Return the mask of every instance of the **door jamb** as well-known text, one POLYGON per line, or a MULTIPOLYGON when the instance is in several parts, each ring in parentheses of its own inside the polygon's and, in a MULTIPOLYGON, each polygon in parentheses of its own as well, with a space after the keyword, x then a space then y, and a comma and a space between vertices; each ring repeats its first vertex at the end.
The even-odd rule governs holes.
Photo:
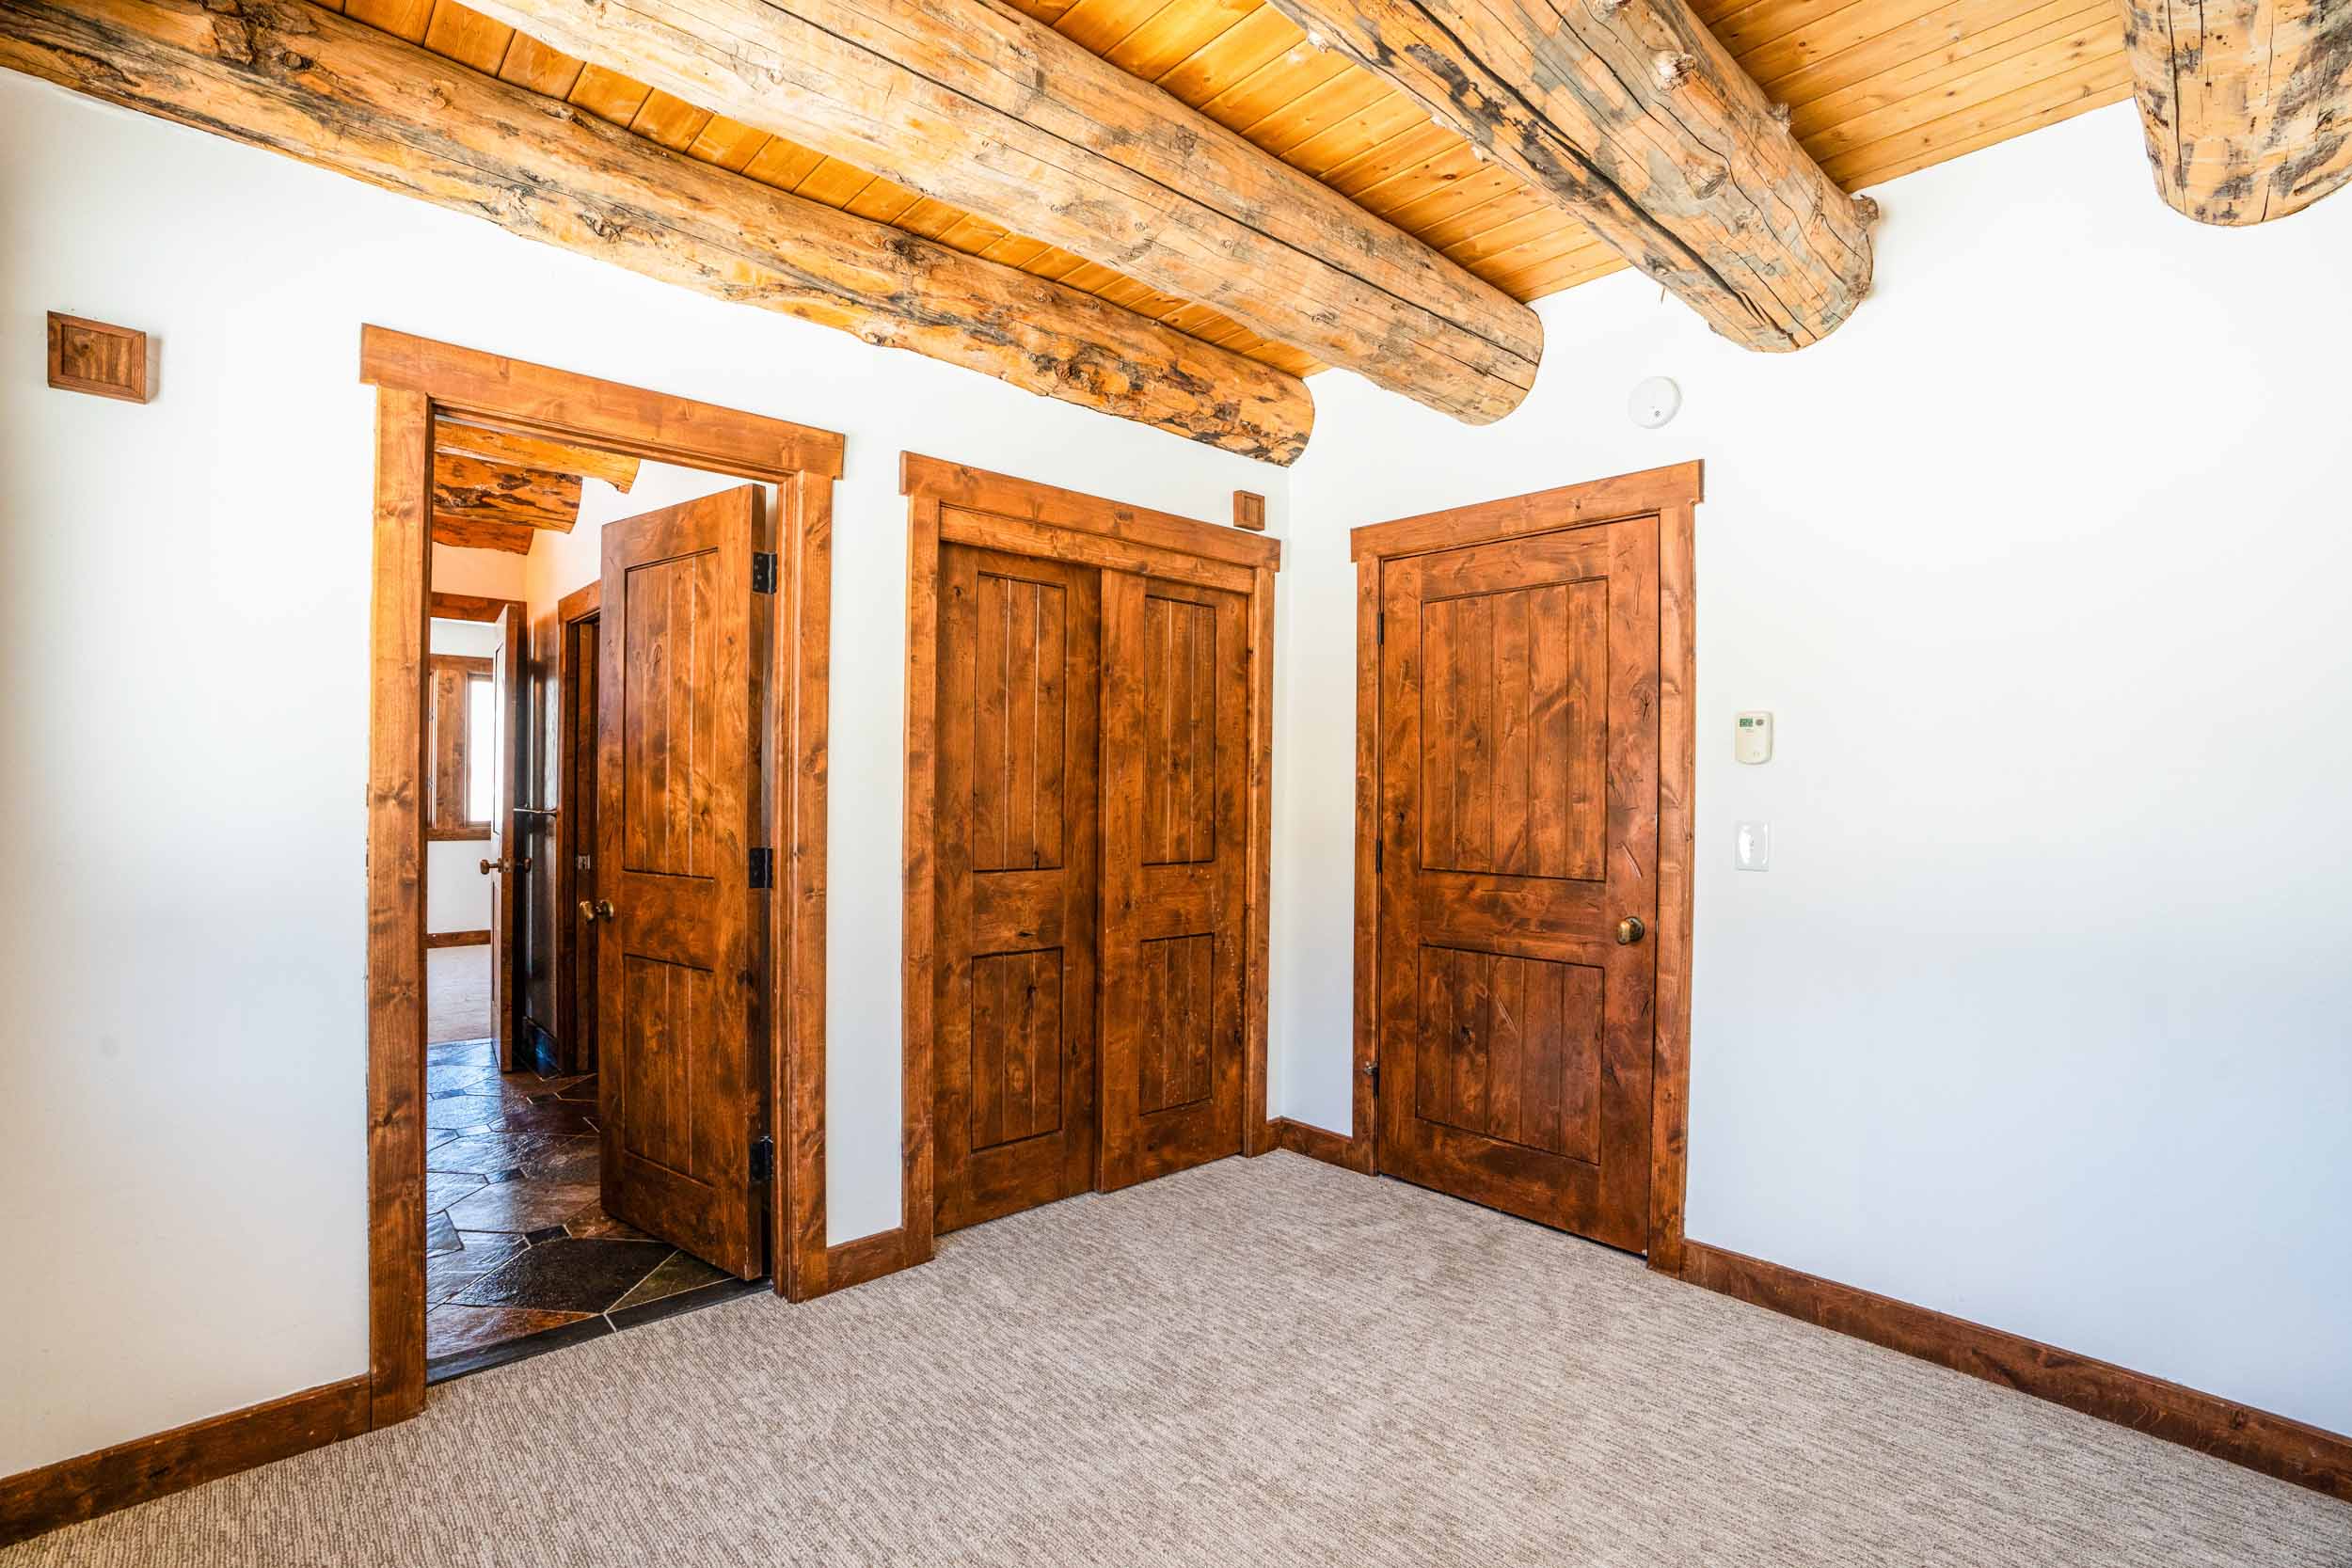
POLYGON ((895 1267, 927 1262, 933 1254, 933 882, 931 856, 936 727, 936 617, 941 541, 1207 584, 1246 595, 1250 657, 1245 894, 1243 1154, 1255 1157, 1279 1146, 1278 1132, 1267 1117, 1267 1033, 1275 577, 1281 558, 1277 539, 905 451, 901 454, 900 491, 909 500, 907 748, 903 948, 902 1216, 895 1267))
POLYGON ((1353 529, 1350 553, 1357 565, 1357 688, 1353 1130, 1337 1162, 1369 1173, 1377 1169, 1378 881, 1374 863, 1378 829, 1378 712, 1380 581, 1384 563, 1401 558, 1647 515, 1659 518, 1660 616, 1658 867, 1659 888, 1647 1262, 1651 1269, 1678 1276, 1683 1260, 1687 1152, 1693 808, 1695 773, 1694 507, 1703 500, 1703 463, 1692 462, 1353 529))
POLYGON ((780 499, 779 626, 768 669, 771 816, 781 863, 771 896, 770 1112, 780 1156, 769 1200, 777 1290, 797 1299, 823 1286, 825 850, 832 488, 842 470, 842 436, 367 325, 360 332, 360 381, 377 389, 372 574, 367 943, 370 1361, 367 1425, 379 1428, 419 1414, 425 1402, 423 782, 428 765, 423 711, 435 417, 445 412, 494 426, 776 484, 780 499))
POLYGON ((596 578, 561 598, 547 625, 550 644, 539 660, 544 689, 548 691, 545 743, 554 769, 550 778, 542 768, 542 788, 554 806, 548 832, 548 852, 553 856, 548 964, 553 1030, 564 1070, 568 1074, 589 1070, 580 1060, 576 963, 570 918, 578 894, 578 800, 580 784, 573 752, 579 694, 578 633, 583 626, 600 619, 601 578, 596 578))

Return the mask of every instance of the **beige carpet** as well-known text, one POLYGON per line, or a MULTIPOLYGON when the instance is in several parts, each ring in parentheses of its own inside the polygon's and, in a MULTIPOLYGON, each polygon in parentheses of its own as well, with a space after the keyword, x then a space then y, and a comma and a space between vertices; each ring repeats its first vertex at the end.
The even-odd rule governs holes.
POLYGON ((2076 1568, 2352 1564, 2352 1508, 2177 1448, 1647 1274, 1635 1260, 1419 1191, 1279 1154, 1222 1164, 1120 1195, 1083 1198, 947 1238, 935 1263, 803 1307, 760 1296, 585 1344, 440 1388, 421 1419, 31 1543, 7 1563, 376 1565, 903 1564, 1475 1567, 1886 1564, 1908 1568, 2076 1568))
POLYGON ((491 945, 484 943, 427 950, 427 1042, 437 1043, 482 1038, 491 1036, 491 945))

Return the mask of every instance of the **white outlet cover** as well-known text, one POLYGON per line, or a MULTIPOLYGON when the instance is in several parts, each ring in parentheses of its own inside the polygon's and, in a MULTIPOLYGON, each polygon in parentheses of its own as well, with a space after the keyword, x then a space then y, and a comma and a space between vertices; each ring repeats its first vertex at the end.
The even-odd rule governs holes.
POLYGON ((1629 415, 1635 424, 1645 429, 1660 428, 1671 421, 1679 410, 1681 396, 1677 384, 1669 377, 1654 376, 1643 380, 1633 388, 1629 401, 1629 415))

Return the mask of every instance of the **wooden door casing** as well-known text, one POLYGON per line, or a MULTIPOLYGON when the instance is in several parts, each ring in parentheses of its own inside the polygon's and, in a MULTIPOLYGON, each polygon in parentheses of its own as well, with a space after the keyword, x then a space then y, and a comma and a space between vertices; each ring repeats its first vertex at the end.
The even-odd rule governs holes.
POLYGON ((941 548, 937 626, 936 946, 935 1228, 946 1231, 1089 1190, 1096 1172, 1099 574, 1086 567, 953 545, 941 548))
POLYGON ((764 922, 750 884, 750 851, 758 845, 760 679, 752 563, 763 522, 758 486, 745 485, 604 527, 599 623, 596 894, 613 911, 599 922, 596 942, 602 1196, 606 1212, 748 1279, 765 1272, 764 1192, 752 1177, 752 1144, 765 1130, 766 1055, 759 1046, 765 977, 764 922))
POLYGON ((1647 1245, 1659 834, 1659 520, 1645 516, 1384 562, 1379 583, 1379 1170, 1638 1252, 1647 1245), (1618 922, 1640 920, 1643 940, 1619 942, 1618 922))
POLYGON ((568 1037, 561 1042, 573 1073, 597 1071, 598 922, 582 910, 599 898, 596 870, 597 860, 598 652, 601 637, 601 619, 592 615, 560 625, 566 681, 562 698, 564 816, 563 850, 573 858, 565 886, 568 895, 553 914, 570 935, 570 958, 558 983, 567 985, 568 1037))
POLYGON ((1123 572, 1103 573, 1104 807, 1102 1186, 1107 1191, 1243 1151, 1247 925, 1249 647, 1247 598, 1239 594, 1123 572))

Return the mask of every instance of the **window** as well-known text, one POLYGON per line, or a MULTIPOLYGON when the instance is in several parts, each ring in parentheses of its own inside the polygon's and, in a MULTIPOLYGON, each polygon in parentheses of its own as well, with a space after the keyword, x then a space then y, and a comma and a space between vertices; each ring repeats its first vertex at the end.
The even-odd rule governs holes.
POLYGON ((428 816, 428 836, 437 839, 488 838, 494 808, 498 727, 489 658, 433 654, 429 661, 431 674, 429 724, 433 750, 432 789, 428 816))

